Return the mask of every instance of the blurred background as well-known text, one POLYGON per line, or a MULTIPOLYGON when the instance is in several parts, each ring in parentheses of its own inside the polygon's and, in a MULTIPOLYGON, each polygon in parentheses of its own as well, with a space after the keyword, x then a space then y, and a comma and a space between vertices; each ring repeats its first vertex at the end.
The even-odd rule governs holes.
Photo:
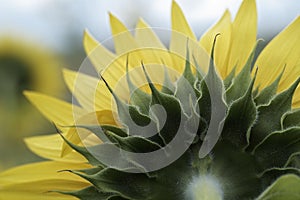
MULTIPOLYGON (((70 95, 62 81, 61 68, 78 69, 85 56, 82 45, 83 30, 88 29, 100 42, 110 37, 110 32, 108 12, 111 12, 122 20, 131 30, 140 16, 153 27, 170 28, 170 16, 171 0, 88 0, 24 0, 12 0, 8 1, 0 0, 0 136, 0 170, 23 163, 41 160, 33 154, 24 146, 23 138, 29 136, 54 133, 54 127, 23 97, 22 90, 37 90, 69 101, 70 95)), ((258 37, 265 39, 265 44, 296 17, 300 14, 299 0, 257 0, 259 21, 258 37)), ((177 0, 184 12, 193 29, 199 37, 220 17, 227 7, 235 15, 242 0, 177 0)), ((168 44, 168 37, 163 37, 163 43, 168 44)))

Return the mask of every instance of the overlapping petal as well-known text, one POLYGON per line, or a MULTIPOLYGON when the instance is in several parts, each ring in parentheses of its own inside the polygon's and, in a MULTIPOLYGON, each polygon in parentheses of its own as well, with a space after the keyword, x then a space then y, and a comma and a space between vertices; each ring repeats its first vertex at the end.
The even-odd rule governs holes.
POLYGON ((69 169, 81 169, 90 168, 90 164, 61 163, 63 162, 48 161, 48 162, 35 163, 22 166, 11 169, 0 174, 0 195, 1 199, 26 199, 30 200, 39 199, 75 199, 55 192, 49 192, 52 191, 58 190, 63 191, 71 191, 81 189, 90 185, 87 181, 81 179, 73 174, 65 172, 60 172, 58 171, 69 169))
POLYGON ((255 0, 244 0, 241 5, 239 10, 233 22, 232 27, 231 43, 226 72, 228 75, 235 66, 236 68, 236 72, 239 73, 244 66, 254 47, 256 43, 257 33, 257 13, 256 4, 255 0))
POLYGON ((182 72, 185 61, 185 60, 181 58, 185 58, 187 47, 186 49, 188 40, 192 40, 191 41, 196 43, 197 39, 195 35, 187 21, 181 9, 178 4, 174 1, 172 3, 171 17, 172 29, 170 45, 170 52, 175 55, 172 56, 174 64, 175 63, 176 63, 173 67, 180 72, 182 72))
POLYGON ((79 116, 83 115, 88 112, 83 109, 73 104, 48 96, 44 94, 39 93, 35 92, 28 91, 24 92, 25 95, 33 105, 37 107, 41 113, 51 121, 58 125, 62 126, 63 125, 68 126, 72 125, 75 121, 74 115, 75 116, 79 116))
POLYGON ((98 88, 101 83, 99 78, 93 77, 79 72, 75 72, 70 70, 65 69, 63 72, 65 81, 69 89, 76 98, 83 108, 89 112, 106 108, 109 108, 111 104, 111 95, 107 89, 101 90, 102 91, 97 91, 98 88), (89 97, 91 98, 86 98, 89 97))
POLYGON ((91 61, 93 65, 98 73, 102 70, 112 62, 116 59, 116 55, 110 51, 106 48, 100 43, 86 30, 84 33, 83 42, 83 44, 86 54, 91 61))
MULTIPOLYGON (((299 17, 290 24, 290 25, 272 40, 265 48, 261 53, 258 58, 255 65, 259 68, 256 85, 263 89, 274 81, 282 72, 285 67, 285 70, 281 80, 278 88, 278 92, 282 91, 289 87, 300 75, 300 59, 299 55, 300 49, 300 17, 299 17)), ((300 106, 300 89, 297 89, 293 100, 295 108, 300 106)))
POLYGON ((64 141, 63 140, 61 136, 58 133, 44 136, 40 136, 30 137, 25 139, 25 142, 29 149, 36 154, 42 157, 50 160, 57 161, 72 163, 85 163, 88 161, 82 156, 74 151, 72 151, 68 154, 64 156, 61 156, 62 149, 64 141))

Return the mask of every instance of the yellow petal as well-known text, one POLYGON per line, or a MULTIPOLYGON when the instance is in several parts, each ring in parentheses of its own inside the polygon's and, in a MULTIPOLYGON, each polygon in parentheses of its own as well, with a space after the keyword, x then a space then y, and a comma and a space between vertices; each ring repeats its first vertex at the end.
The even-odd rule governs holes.
MULTIPOLYGON (((279 75, 282 71, 285 65, 285 70, 281 80, 278 88, 278 92, 282 91, 289 87, 300 75, 300 57, 299 59, 300 51, 300 17, 299 17, 294 21, 268 44, 259 56, 256 62, 255 66, 258 66, 258 72, 256 81, 256 85, 260 85, 260 89, 264 88, 273 82, 279 75)), ((300 96, 300 91, 299 86, 297 90, 296 90, 293 102, 299 106, 300 96)))
POLYGON ((200 40, 200 44, 207 52, 209 56, 210 54, 212 49, 213 41, 215 37, 220 32, 220 36, 218 37, 215 49, 215 56, 214 54, 215 62, 216 66, 219 72, 223 79, 231 72, 227 72, 227 65, 228 53, 230 48, 231 40, 231 33, 232 29, 231 16, 230 12, 227 9, 219 21, 202 36, 200 40))
MULTIPOLYGON (((298 94, 297 98, 295 97, 293 98, 296 98, 297 100, 296 102, 296 100, 294 101, 293 102, 293 107, 295 108, 299 108, 300 106, 300 100, 297 99, 299 99, 300 99, 299 95, 298 94)), ((298 88, 298 90, 299 90, 299 89, 298 88)), ((299 93, 299 92, 298 91, 298 93, 299 93)))
POLYGON ((79 107, 63 101, 46 95, 35 92, 27 91, 23 93, 30 101, 30 102, 38 108, 42 114, 46 117, 51 121, 59 125, 72 125, 74 122, 74 113, 76 116, 80 116, 86 113, 83 109, 79 107))
POLYGON ((73 150, 68 154, 63 157, 61 157, 61 153, 63 144, 64 142, 61 136, 57 133, 55 134, 43 136, 40 136, 25 138, 25 142, 31 151, 40 156, 44 158, 56 161, 66 162, 73 163, 87 163, 87 160, 81 155, 77 152, 73 150))
MULTIPOLYGON (((2 186, 20 183, 32 182, 36 181, 45 180, 60 180, 79 181, 87 184, 87 181, 71 173, 63 172, 59 172, 59 171, 68 169, 73 170, 84 169, 91 168, 91 165, 87 164, 66 163, 51 161, 42 162, 34 163, 16 167, 0 173, 0 185, 2 186)), ((1 186, 0 189, 1 191, 1 186)))
MULTIPOLYGON (((162 64, 162 62, 173 67, 172 60, 170 57, 169 52, 163 49, 161 49, 161 45, 158 39, 155 39, 155 35, 152 30, 145 30, 146 35, 152 35, 151 38, 144 38, 145 35, 137 30, 137 38, 134 38, 124 25, 114 16, 110 13, 110 20, 112 32, 116 50, 118 57, 114 62, 122 63, 121 66, 117 66, 113 63, 109 66, 103 71, 103 76, 109 84, 111 86, 121 99, 128 100, 129 95, 129 91, 125 76, 126 70, 126 62, 128 58, 128 66, 129 70, 137 67, 141 68, 142 61, 144 65, 151 64, 162 64), (140 49, 140 47, 146 47, 143 45, 150 45, 152 40, 154 40, 153 44, 149 47, 153 47, 155 44, 160 46, 159 48, 151 49, 152 48, 144 49, 140 49), (144 44, 146 43, 141 40, 150 40, 149 44, 144 44)), ((146 84, 147 83, 145 79, 143 72, 141 75, 136 77, 132 77, 132 81, 146 84)), ((139 22, 137 26, 144 27, 148 26, 143 22, 139 22)), ((152 73, 150 68, 150 77, 152 73)), ((176 65, 175 67, 179 66, 182 68, 180 65, 176 65)), ((106 89, 103 87, 100 89, 106 89)), ((155 75, 157 78, 157 73, 155 75)))
MULTIPOLYGON (((300 106, 300 86, 298 86, 294 94, 292 103, 292 107, 295 108, 299 108, 300 106)), ((299 69, 300 67, 298 64, 297 68, 298 66, 298 71, 294 73, 297 73, 298 74, 298 78, 300 73, 299 69)), ((288 82, 287 80, 286 82, 288 82)))
POLYGON ((148 48, 152 47, 153 48, 166 49, 165 47, 157 36, 153 31, 149 25, 142 19, 140 18, 136 26, 135 33, 135 40, 139 46, 140 47, 144 47, 148 48))
POLYGON ((120 20, 110 13, 109 15, 110 19, 110 24, 115 46, 115 48, 117 55, 123 54, 133 50, 137 48, 138 46, 135 41, 133 37, 126 27, 125 26, 120 20))
POLYGON ((93 37, 87 30, 84 33, 83 41, 83 45, 86 53, 88 57, 91 61, 97 72, 99 72, 105 68, 107 66, 113 61, 116 59, 116 55, 111 52, 103 46, 95 39, 93 37))
POLYGON ((230 53, 229 55, 227 67, 227 74, 231 72, 235 65, 237 74, 242 69, 251 53, 256 43, 257 29, 257 12, 255 0, 244 0, 237 14, 232 26, 231 45, 230 53))
POLYGON ((178 4, 174 1, 172 1, 172 9, 171 13, 172 23, 172 29, 170 45, 170 51, 173 61, 173 63, 177 63, 172 67, 177 71, 182 72, 186 59, 186 48, 188 39, 191 43, 196 43, 197 39, 195 35, 189 25, 183 13, 178 4))
MULTIPOLYGON (((108 67, 113 70, 111 74, 108 76, 104 76, 111 78, 110 84, 114 87, 115 85, 119 80, 125 73, 126 69, 127 56, 130 54, 128 61, 129 65, 129 69, 136 67, 140 67, 142 61, 147 60, 139 49, 139 47, 137 43, 132 35, 125 26, 122 22, 113 15, 110 12, 110 22, 116 53, 118 56, 116 62, 121 63, 121 66, 117 66, 113 64, 108 67)), ((124 90, 127 90, 127 86, 124 86, 124 90)))
POLYGON ((61 200, 76 200, 77 198, 67 195, 60 194, 55 192, 48 192, 51 191, 74 191, 82 189, 89 186, 89 184, 84 182, 68 180, 43 180, 37 181, 8 185, 1 187, 0 185, 0 198, 4 200, 61 200))
POLYGON ((64 69, 63 73, 65 81, 68 87, 72 93, 85 110, 91 112, 95 110, 98 110, 102 108, 106 108, 110 107, 111 103, 111 95, 108 90, 100 90, 102 91, 97 90, 100 79, 98 79, 82 73, 76 72, 70 70, 64 69))
POLYGON ((162 63, 162 59, 165 63, 170 63, 171 59, 167 50, 160 40, 154 32, 144 20, 140 19, 139 20, 136 26, 135 33, 135 40, 140 48, 144 48, 142 52, 144 57, 147 60, 143 60, 144 63, 152 63, 157 64, 162 63))
MULTIPOLYGON (((174 1, 172 1, 172 14, 171 12, 172 18, 172 30, 183 34, 184 35, 185 35, 191 39, 195 40, 197 39, 195 35, 189 25, 181 9, 178 4, 174 1)), ((175 42, 174 40, 173 42, 175 42)))

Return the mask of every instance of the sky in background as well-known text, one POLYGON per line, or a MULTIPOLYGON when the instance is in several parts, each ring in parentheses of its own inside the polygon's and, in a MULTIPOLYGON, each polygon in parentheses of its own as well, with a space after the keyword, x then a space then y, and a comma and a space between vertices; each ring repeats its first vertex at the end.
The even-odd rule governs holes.
MULTIPOLYGON (((169 28, 170 26, 170 16, 171 0, 89 0, 12 0, 8 1, 0 0, 0 35, 8 35, 21 36, 31 40, 35 40, 57 50, 62 49, 66 43, 75 38, 81 38, 84 28, 89 29, 95 37, 101 41, 104 40, 110 36, 110 31, 108 15, 109 11, 121 19, 129 28, 133 28, 136 21, 140 17, 144 18, 151 26, 169 28)), ((300 12, 300 5, 299 0, 257 0, 259 20, 259 37, 271 37, 276 34, 292 21, 300 12)), ((227 7, 231 11, 234 16, 242 0, 177 0, 184 12, 194 31, 199 36, 220 17, 227 7)))

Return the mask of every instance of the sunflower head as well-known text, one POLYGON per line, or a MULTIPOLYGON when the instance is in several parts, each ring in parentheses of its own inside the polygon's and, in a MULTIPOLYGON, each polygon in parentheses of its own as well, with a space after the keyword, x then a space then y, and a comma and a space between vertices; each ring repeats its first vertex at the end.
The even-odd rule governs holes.
MULTIPOLYGON (((253 67, 253 62, 256 46, 253 50, 242 70, 233 77, 231 73, 223 80, 218 74, 214 63, 215 47, 218 41, 216 35, 212 50, 207 75, 203 73, 196 58, 193 54, 191 42, 187 42, 187 46, 184 66, 181 74, 173 82, 166 67, 161 68, 165 70, 162 83, 153 82, 148 73, 148 69, 154 69, 152 65, 145 66, 141 63, 141 70, 128 71, 128 60, 123 68, 126 69, 125 79, 131 96, 126 100, 120 98, 103 76, 101 80, 115 101, 117 117, 115 125, 95 125, 77 124, 76 128, 86 130, 103 142, 103 144, 79 146, 71 142, 63 136, 66 143, 86 158, 94 167, 90 169, 71 172, 89 181, 93 185, 83 190, 63 193, 73 195, 83 200, 89 197, 101 197, 105 199, 117 198, 124 199, 252 199, 258 196, 278 178, 284 174, 298 174, 296 154, 300 147, 298 143, 289 146, 299 135, 299 127, 293 126, 300 122, 292 109, 292 98, 300 80, 299 78, 287 89, 280 93, 276 92, 282 73, 270 85, 260 92, 255 85, 255 80, 259 69, 253 67), (131 79, 131 75, 138 77, 144 76, 149 90, 137 87, 131 79)), ((86 137, 83 130, 82 141, 86 137)), ((128 59, 133 55, 129 54, 128 59)))
MULTIPOLYGON (((122 200, 175 200, 179 199, 196 200, 210 199, 214 200, 249 199, 297 199, 299 195, 299 152, 300 148, 299 95, 299 48, 300 18, 297 19, 268 45, 255 60, 255 52, 257 48, 256 32, 257 26, 256 5, 254 0, 244 0, 234 20, 230 20, 230 14, 227 10, 218 23, 214 26, 198 41, 188 24, 179 6, 173 0, 172 9, 172 26, 170 47, 166 48, 147 24, 140 20, 133 36, 115 16, 110 15, 115 52, 109 51, 86 32, 84 38, 84 46, 93 65, 98 73, 94 77, 83 73, 90 68, 81 68, 79 73, 65 70, 64 74, 66 82, 73 94, 77 104, 72 105, 37 93, 27 92, 26 96, 50 119, 56 123, 62 142, 58 135, 27 139, 28 146, 38 154, 56 161, 44 164, 50 168, 61 169, 60 177, 67 177, 63 180, 51 173, 49 190, 57 192, 51 194, 63 198, 122 200), (51 153, 43 147, 52 140, 51 153), (51 184, 56 181, 62 184, 54 188, 51 184), (54 106, 49 108, 48 103, 54 106)), ((33 187, 37 184, 30 182, 33 187)))

